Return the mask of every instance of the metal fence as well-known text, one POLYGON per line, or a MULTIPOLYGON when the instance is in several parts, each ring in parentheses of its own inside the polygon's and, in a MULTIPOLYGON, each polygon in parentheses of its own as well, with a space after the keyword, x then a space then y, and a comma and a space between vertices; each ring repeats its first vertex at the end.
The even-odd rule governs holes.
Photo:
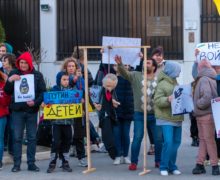
MULTIPOLYGON (((58 57, 60 59, 71 54, 74 46, 81 45, 102 45, 102 36, 131 37, 142 38, 142 45, 149 45, 153 47, 160 45, 164 46, 165 56, 166 59, 183 59, 183 0, 63 0, 58 2, 58 57), (147 25, 149 17, 170 17, 171 33, 169 36, 148 36, 149 32, 147 25)), ((100 54, 98 50, 89 52, 89 59, 95 60, 96 59, 100 59, 100 54)))
POLYGON ((213 42, 220 41, 220 16, 219 16, 215 5, 213 1, 207 0, 202 0, 202 7, 201 24, 201 42, 213 42))
POLYGON ((38 49, 39 49, 40 45, 40 40, 39 11, 39 0, 0 0, 0 18, 2 22, 5 29, 6 35, 6 41, 10 43, 13 47, 16 54, 20 51, 24 51, 26 45, 28 46, 32 45, 33 48, 38 49))

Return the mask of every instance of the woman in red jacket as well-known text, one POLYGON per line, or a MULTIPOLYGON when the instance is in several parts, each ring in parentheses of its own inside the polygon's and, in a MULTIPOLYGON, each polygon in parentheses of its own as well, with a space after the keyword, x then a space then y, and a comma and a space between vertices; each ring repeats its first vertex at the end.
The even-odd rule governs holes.
POLYGON ((0 169, 2 169, 2 161, 4 149, 4 134, 7 118, 8 113, 9 115, 9 111, 8 107, 10 102, 10 96, 6 95, 3 89, 5 85, 6 80, 5 77, 4 73, 0 72, 0 169))

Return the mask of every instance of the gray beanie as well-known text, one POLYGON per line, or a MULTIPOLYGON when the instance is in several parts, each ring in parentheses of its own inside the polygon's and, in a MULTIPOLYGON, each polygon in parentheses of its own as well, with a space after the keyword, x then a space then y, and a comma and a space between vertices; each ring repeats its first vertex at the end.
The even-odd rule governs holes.
POLYGON ((180 67, 179 63, 172 61, 166 61, 165 66, 163 71, 168 77, 169 75, 169 77, 174 79, 178 77, 181 71, 181 67, 180 67))

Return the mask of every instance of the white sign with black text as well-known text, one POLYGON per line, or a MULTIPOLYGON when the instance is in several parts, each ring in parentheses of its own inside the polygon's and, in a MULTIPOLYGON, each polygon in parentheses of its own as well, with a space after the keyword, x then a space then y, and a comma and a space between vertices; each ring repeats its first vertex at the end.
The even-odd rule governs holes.
MULTIPOLYGON (((116 64, 114 60, 114 58, 117 54, 118 55, 122 57, 123 64, 127 64, 132 66, 135 67, 140 64, 140 59, 139 55, 141 48, 137 48, 139 47, 135 48, 117 48, 109 49, 105 48, 104 50, 103 57, 103 63, 108 64, 108 63, 112 64, 116 64), (109 54, 110 56, 110 63, 109 60, 109 54)), ((111 37, 103 36, 102 45, 103 46, 124 46, 122 47, 131 46, 141 46, 141 39, 139 38, 133 38, 115 37, 111 37)))

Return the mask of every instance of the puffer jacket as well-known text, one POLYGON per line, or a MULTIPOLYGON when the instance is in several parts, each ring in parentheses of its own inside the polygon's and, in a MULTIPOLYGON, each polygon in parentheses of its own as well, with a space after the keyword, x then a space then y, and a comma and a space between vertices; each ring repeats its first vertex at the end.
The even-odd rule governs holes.
POLYGON ((196 117, 205 115, 210 114, 212 113, 211 104, 211 99, 218 97, 216 79, 216 74, 214 70, 215 69, 207 68, 203 68, 198 74, 198 78, 197 76, 195 87, 193 100, 194 102, 194 114, 196 117))
POLYGON ((158 84, 155 92, 154 101, 154 105, 155 115, 157 119, 164 119, 168 121, 176 122, 183 121, 183 119, 184 119, 182 115, 173 116, 172 113, 171 104, 172 103, 168 102, 168 98, 171 94, 172 95, 174 89, 177 84, 178 86, 176 79, 173 79, 168 76, 162 71, 158 76, 158 84))

